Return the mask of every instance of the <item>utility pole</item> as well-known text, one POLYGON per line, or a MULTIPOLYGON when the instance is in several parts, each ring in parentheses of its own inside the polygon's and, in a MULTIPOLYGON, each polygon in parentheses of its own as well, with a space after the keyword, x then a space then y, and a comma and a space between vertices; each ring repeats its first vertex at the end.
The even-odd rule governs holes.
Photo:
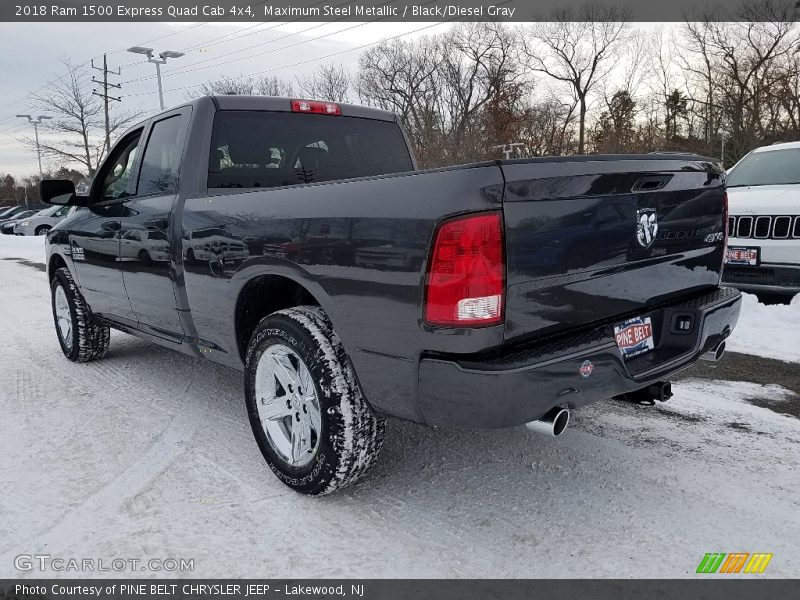
POLYGON ((92 82, 102 85, 103 90, 101 94, 94 88, 91 94, 104 98, 105 129, 105 147, 106 155, 110 150, 110 126, 109 103, 111 101, 121 102, 121 97, 114 97, 109 95, 109 88, 121 89, 121 85, 109 83, 108 78, 109 73, 117 76, 121 75, 121 70, 112 71, 108 70, 106 53, 103 56, 103 64, 102 68, 94 65, 94 60, 91 61, 91 67, 96 70, 102 72, 103 76, 103 80, 92 78, 92 82))
POLYGON ((43 175, 41 159, 41 153, 38 132, 38 126, 45 120, 52 119, 53 117, 44 115, 40 115, 35 118, 28 114, 17 114, 17 118, 26 118, 30 124, 34 126, 37 155, 40 178, 41 181, 43 179, 43 175))

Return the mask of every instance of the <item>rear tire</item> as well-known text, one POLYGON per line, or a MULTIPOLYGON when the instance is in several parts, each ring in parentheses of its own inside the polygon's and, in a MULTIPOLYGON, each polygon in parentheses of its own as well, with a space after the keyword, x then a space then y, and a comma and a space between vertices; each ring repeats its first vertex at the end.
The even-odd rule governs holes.
POLYGON ((51 300, 57 336, 64 355, 73 362, 86 362, 103 358, 107 354, 110 343, 110 329, 96 321, 67 268, 60 268, 55 273, 51 281, 51 300))
POLYGON ((374 414, 364 397, 349 359, 327 316, 318 306, 302 306, 276 312, 262 319, 252 335, 246 354, 245 391, 247 409, 254 435, 265 460, 278 478, 295 491, 311 495, 323 495, 355 482, 374 464, 382 447, 385 425, 384 420, 374 414), (300 441, 295 449, 295 433, 300 441))

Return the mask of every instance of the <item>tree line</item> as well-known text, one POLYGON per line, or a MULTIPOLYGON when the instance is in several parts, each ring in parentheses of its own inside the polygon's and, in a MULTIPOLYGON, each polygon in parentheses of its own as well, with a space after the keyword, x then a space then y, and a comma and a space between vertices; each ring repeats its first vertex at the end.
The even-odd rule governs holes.
POLYGON ((551 21, 514 27, 498 23, 458 23, 445 33, 411 40, 395 38, 361 52, 357 69, 350 71, 340 65, 322 65, 311 75, 292 82, 276 78, 228 78, 204 84, 188 94, 187 98, 207 93, 260 93, 291 96, 296 90, 306 97, 339 102, 352 101, 397 112, 408 132, 422 168, 507 156, 529 157, 583 153, 627 153, 665 151, 687 151, 723 159, 727 167, 757 146, 800 139, 800 36, 797 26, 797 3, 780 0, 755 0, 734 8, 714 7, 676 26, 642 29, 627 21, 625 11, 593 2, 557 11, 551 21))
MULTIPOLYGON (((336 64, 322 64, 310 75, 289 80, 276 77, 229 77, 199 85, 187 94, 188 99, 204 94, 255 94, 304 97, 337 102, 355 102, 396 112, 407 130, 422 169, 508 156, 523 157, 585 153, 640 153, 660 151, 687 151, 723 159, 727 167, 756 146, 800 139, 800 34, 796 23, 798 10, 795 0, 750 0, 739 6, 714 7, 689 16, 685 22, 670 27, 644 28, 633 25, 624 11, 590 1, 581 8, 559 9, 548 22, 515 26, 498 23, 457 23, 444 33, 417 38, 385 40, 361 52, 355 70, 336 64)), ((44 156, 91 176, 103 155, 99 104, 86 85, 87 74, 69 64, 70 76, 36 97, 37 107, 58 117, 44 125, 45 131, 63 139, 43 145, 44 156)), ((120 133, 137 115, 118 112, 112 120, 113 132, 120 133)))

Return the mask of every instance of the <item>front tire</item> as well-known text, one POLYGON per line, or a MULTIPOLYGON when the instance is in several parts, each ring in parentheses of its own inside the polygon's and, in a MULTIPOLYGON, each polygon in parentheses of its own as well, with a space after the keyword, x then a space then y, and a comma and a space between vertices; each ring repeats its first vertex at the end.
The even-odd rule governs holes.
POLYGON ((268 465, 282 482, 296 491, 311 495, 326 494, 357 481, 374 463, 382 447, 385 423, 374 414, 364 398, 350 362, 326 315, 318 306, 302 306, 276 312, 262 319, 252 335, 246 355, 245 394, 249 418, 257 443, 268 465))
POLYGON ((35 236, 41 236, 46 234, 52 229, 48 226, 41 226, 36 228, 34 232, 35 236))
POLYGON ((96 321, 67 268, 59 268, 55 273, 51 282, 51 301, 57 336, 64 355, 73 362, 86 362, 102 358, 107 354, 110 343, 110 329, 96 321))

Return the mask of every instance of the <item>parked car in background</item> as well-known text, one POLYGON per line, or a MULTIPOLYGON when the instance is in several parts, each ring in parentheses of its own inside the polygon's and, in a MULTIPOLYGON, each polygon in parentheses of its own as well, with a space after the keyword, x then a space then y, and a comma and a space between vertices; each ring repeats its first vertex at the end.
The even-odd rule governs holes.
POLYGON ((27 211, 31 211, 36 212, 50 207, 49 205, 40 203, 35 205, 21 205, 10 207, 5 207, 4 212, 0 212, 0 225, 10 220, 15 220, 19 218, 20 213, 27 211))
POLYGON ((727 182, 729 205, 728 231, 729 239, 723 281, 743 291, 792 294, 800 293, 800 141, 757 148, 743 158, 728 171, 727 182))
POLYGON ((121 261, 137 260, 145 264, 149 264, 154 261, 169 261, 167 234, 163 230, 131 229, 123 233, 119 240, 119 256, 121 261))
POLYGON ((200 261, 204 262, 214 260, 223 254, 228 262, 245 260, 249 255, 248 247, 241 241, 234 238, 227 233, 224 228, 212 227, 193 231, 187 233, 185 244, 185 259, 190 262, 200 261))
POLYGON ((24 210, 19 212, 12 218, 0 223, 0 233, 6 235, 10 235, 14 234, 14 226, 20 221, 26 218, 37 214, 38 210, 24 210))
POLYGON ((55 206, 49 206, 49 207, 34 214, 29 217, 19 218, 15 223, 13 231, 14 235, 45 235, 55 225, 65 218, 69 212, 77 207, 55 206))
POLYGON ((9 206, 8 205, 0 207, 0 220, 4 220, 4 215, 9 214, 16 208, 18 207, 14 206, 9 206))

